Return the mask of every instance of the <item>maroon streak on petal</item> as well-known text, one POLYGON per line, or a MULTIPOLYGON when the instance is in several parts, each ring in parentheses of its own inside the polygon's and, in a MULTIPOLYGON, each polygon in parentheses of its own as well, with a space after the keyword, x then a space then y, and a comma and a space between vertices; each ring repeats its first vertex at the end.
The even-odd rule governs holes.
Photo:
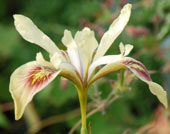
POLYGON ((127 58, 121 62, 128 67, 131 71, 137 74, 140 78, 145 80, 148 81, 152 81, 148 72, 146 68, 142 63, 131 58, 127 58))
POLYGON ((42 67, 38 66, 34 68, 28 73, 28 78, 26 84, 28 86, 32 88, 36 88, 41 86, 47 82, 48 82, 49 79, 53 77, 51 76, 56 72, 48 67, 42 67))

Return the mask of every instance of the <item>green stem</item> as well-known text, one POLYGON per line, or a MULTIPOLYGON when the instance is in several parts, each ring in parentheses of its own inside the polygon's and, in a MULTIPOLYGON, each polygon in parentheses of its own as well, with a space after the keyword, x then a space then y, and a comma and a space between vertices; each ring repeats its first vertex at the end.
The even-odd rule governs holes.
POLYGON ((122 87, 124 83, 124 70, 121 70, 120 75, 120 86, 122 87))
POLYGON ((87 97, 87 89, 78 89, 78 93, 80 105, 81 113, 81 122, 82 120, 81 134, 87 134, 86 119, 86 111, 87 97))

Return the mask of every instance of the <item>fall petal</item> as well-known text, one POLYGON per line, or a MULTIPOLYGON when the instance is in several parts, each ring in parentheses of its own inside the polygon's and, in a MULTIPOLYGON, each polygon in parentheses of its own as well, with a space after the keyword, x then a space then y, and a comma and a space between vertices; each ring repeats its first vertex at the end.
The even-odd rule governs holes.
POLYGON ((120 14, 116 20, 114 20, 114 21, 109 28, 109 30, 105 33, 104 34, 101 40, 95 56, 94 59, 95 60, 100 57, 104 55, 114 41, 119 35, 123 30, 126 25, 127 24, 130 17, 131 11, 131 6, 132 8, 131 4, 126 4, 121 11, 120 14))
POLYGON ((149 88, 152 94, 156 95, 159 100, 165 107, 166 109, 168 107, 167 96, 166 92, 159 84, 152 82, 147 82, 149 86, 149 88))
POLYGON ((121 62, 122 63, 134 73, 137 77, 141 79, 141 80, 146 82, 147 81, 152 81, 148 72, 145 66, 140 62, 132 58, 128 57, 124 57, 121 62))
POLYGON ((148 72, 145 66, 140 62, 128 57, 127 57, 123 59, 122 62, 125 66, 131 70, 138 78, 145 82, 149 85, 149 88, 152 94, 156 95, 159 101, 167 108, 168 104, 167 99, 166 91, 164 91, 164 89, 158 84, 154 82, 153 83, 148 72))
MULTIPOLYGON (((123 69, 128 68, 142 80, 145 81, 151 81, 151 79, 149 73, 148 73, 146 68, 141 62, 137 61, 132 58, 122 56, 122 54, 118 55, 116 55, 104 56, 100 58, 93 62, 91 66, 90 67, 89 71, 90 75, 89 75, 90 77, 91 73, 97 66, 107 64, 102 68, 101 68, 95 76, 96 78, 96 75, 103 76, 103 75, 109 73, 107 72, 111 72, 115 70, 113 67, 116 65, 118 65, 121 67, 118 69, 123 69)), ((126 51, 127 50, 122 47, 122 52, 126 51)))
POLYGON ((14 71, 10 78, 10 91, 14 100, 15 106, 15 118, 16 120, 20 119, 23 113, 25 108, 27 105, 32 99, 34 95, 40 91, 45 87, 58 75, 60 71, 55 70, 47 66, 42 66, 36 61, 31 61, 33 62, 29 62, 21 66, 14 71))
MULTIPOLYGON (((111 56, 108 59, 107 56, 103 56, 106 57, 106 58, 104 62, 101 63, 106 64, 103 68, 102 68, 90 79, 89 80, 89 85, 93 83, 96 80, 109 73, 114 72, 119 70, 128 68, 129 69, 140 79, 145 82, 149 85, 149 88, 152 94, 156 95, 159 101, 167 108, 168 104, 167 103, 167 97, 166 92, 159 84, 152 82, 152 81, 148 72, 145 66, 140 62, 134 59, 129 57, 125 57, 117 58, 117 60, 111 56), (109 62, 110 60, 110 64, 109 62)), ((92 66, 96 66, 97 65, 97 61, 101 61, 99 60, 103 58, 104 57, 102 57, 97 60, 96 59, 96 64, 92 63, 95 64, 92 66)), ((132 48, 128 49, 129 50, 132 48)))
POLYGON ((54 52, 58 52, 60 55, 60 52, 58 48, 52 40, 40 30, 37 27, 28 17, 21 15, 17 14, 15 15, 14 16, 14 21, 15 19, 14 23, 17 30, 22 37, 26 40, 32 43, 34 43, 43 48, 51 54, 56 53, 54 52))

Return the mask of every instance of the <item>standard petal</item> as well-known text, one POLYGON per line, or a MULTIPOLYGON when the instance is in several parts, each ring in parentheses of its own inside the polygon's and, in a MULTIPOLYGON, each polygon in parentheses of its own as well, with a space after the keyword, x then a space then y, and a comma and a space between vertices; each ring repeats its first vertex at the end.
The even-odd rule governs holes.
POLYGON ((24 39, 32 43, 34 43, 43 48, 48 52, 51 54, 56 53, 54 52, 58 52, 60 55, 60 52, 58 48, 55 44, 50 38, 37 28, 37 27, 28 17, 21 15, 16 14, 15 16, 14 14, 14 18, 15 22, 14 23, 17 30, 24 39))
POLYGON ((16 120, 20 119, 23 113, 25 108, 27 105, 32 99, 34 95, 40 91, 45 87, 58 75, 60 71, 55 70, 47 66, 42 66, 36 61, 32 61, 34 62, 29 62, 23 65, 14 71, 10 78, 10 92, 12 95, 13 100, 14 98, 15 108, 15 118, 16 120))
POLYGON ((127 24, 130 17, 131 11, 131 6, 132 8, 131 4, 126 4, 121 11, 120 15, 119 16, 111 25, 109 29, 103 36, 101 40, 95 56, 94 59, 95 60, 104 55, 114 41, 119 35, 123 30, 126 25, 127 24))
POLYGON ((83 66, 84 76, 85 76, 88 70, 88 67, 92 59, 92 57, 96 48, 98 47, 98 43, 94 35, 94 32, 89 29, 90 28, 85 27, 82 31, 78 31, 75 35, 75 39, 74 37, 76 43, 78 47, 78 50, 80 54, 81 59, 83 66))
POLYGON ((166 91, 164 91, 164 89, 158 84, 154 82, 153 83, 148 72, 145 66, 140 62, 131 58, 127 57, 123 59, 122 62, 125 66, 131 70, 138 78, 145 82, 149 85, 149 88, 152 94, 156 95, 158 99, 165 107, 166 108, 168 107, 167 96, 166 91))

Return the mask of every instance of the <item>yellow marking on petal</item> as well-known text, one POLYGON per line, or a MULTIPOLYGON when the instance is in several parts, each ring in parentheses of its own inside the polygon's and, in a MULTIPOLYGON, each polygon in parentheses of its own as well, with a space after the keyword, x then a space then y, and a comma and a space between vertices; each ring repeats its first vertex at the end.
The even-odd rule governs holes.
POLYGON ((31 86, 33 86, 37 80, 38 79, 33 79, 32 84, 31 82, 31 86))
POLYGON ((141 71, 145 71, 144 72, 146 71, 140 66, 136 64, 132 64, 131 67, 138 69, 141 71))
POLYGON ((31 86, 35 85, 36 82, 39 82, 44 81, 49 77, 51 72, 50 72, 43 70, 34 70, 36 71, 32 72, 30 79, 31 77, 31 85, 30 83, 31 86))
POLYGON ((35 81, 39 81, 44 80, 49 76, 49 72, 42 71, 44 72, 40 72, 33 77, 34 78, 33 83, 35 81))

